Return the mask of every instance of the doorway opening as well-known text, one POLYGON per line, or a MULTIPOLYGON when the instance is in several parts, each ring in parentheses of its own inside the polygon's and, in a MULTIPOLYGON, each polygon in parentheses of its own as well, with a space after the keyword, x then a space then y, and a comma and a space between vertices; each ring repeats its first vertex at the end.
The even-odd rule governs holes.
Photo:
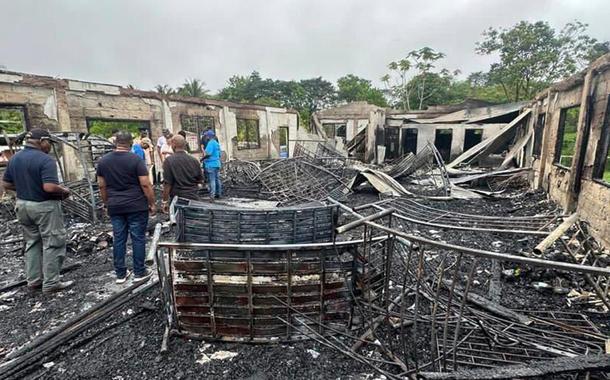
POLYGON ((289 156, 289 131, 288 127, 284 126, 279 128, 279 154, 280 158, 288 158, 289 156))
POLYGON ((398 157, 399 153, 399 127, 387 127, 385 131, 385 144, 386 148, 385 157, 387 159, 394 159, 398 157))
POLYGON ((464 140, 463 151, 466 151, 474 146, 478 144, 482 141, 483 130, 481 129, 466 129, 465 132, 465 136, 464 140))
POLYGON ((403 154, 407 154, 410 153, 417 154, 418 130, 419 129, 413 128, 406 128, 402 130, 402 144, 403 154))
POLYGON ((452 137, 453 129, 437 129, 435 132, 435 146, 443 158, 444 162, 449 162, 451 157, 451 153, 452 137))

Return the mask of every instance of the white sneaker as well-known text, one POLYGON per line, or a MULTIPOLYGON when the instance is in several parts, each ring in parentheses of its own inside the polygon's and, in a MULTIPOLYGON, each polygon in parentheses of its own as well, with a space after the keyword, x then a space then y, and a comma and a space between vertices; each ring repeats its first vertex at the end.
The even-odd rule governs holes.
POLYGON ((127 269, 126 274, 124 277, 120 278, 117 277, 115 281, 117 285, 118 284, 121 284, 125 283, 127 279, 131 276, 132 272, 128 270, 127 269))

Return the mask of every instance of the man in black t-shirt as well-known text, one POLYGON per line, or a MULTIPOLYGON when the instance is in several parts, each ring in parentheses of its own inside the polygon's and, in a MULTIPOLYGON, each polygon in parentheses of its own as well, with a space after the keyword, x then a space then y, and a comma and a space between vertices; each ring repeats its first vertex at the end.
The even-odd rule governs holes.
POLYGON ((199 185, 203 183, 203 173, 199 161, 195 158, 189 155, 185 150, 187 143, 185 139, 180 135, 176 135, 171 139, 171 144, 174 154, 165 160, 163 166, 164 177, 163 194, 163 211, 167 213, 169 199, 177 196, 189 199, 197 200, 199 185))
POLYGON ((154 215, 156 211, 154 192, 148 174, 145 162, 130 150, 134 139, 128 131, 121 131, 116 134, 116 149, 100 159, 97 169, 97 178, 100 190, 100 194, 105 205, 113 227, 113 257, 117 283, 124 283, 131 273, 126 267, 125 262, 127 235, 131 236, 133 251, 133 268, 136 282, 146 281, 151 276, 151 272, 145 268, 145 255, 146 233, 148 222, 149 214, 154 215))

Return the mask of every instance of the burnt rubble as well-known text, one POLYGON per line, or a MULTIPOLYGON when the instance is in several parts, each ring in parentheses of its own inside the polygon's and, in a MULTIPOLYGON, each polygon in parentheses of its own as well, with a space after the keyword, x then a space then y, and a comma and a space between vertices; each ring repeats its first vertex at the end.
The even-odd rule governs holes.
POLYGON ((9 198, 0 203, 0 217, 7 228, 0 246, 3 282, 0 286, 0 330, 7 332, 0 337, 0 378, 238 378, 513 378, 580 375, 603 379, 610 366, 607 355, 610 330, 608 322, 609 252, 591 236, 586 222, 566 215, 542 192, 529 189, 522 176, 528 170, 456 171, 446 167, 433 146, 382 165, 361 164, 320 143, 315 147, 296 146, 294 158, 271 161, 229 161, 222 174, 228 196, 216 201, 173 200, 168 223, 164 217, 151 222, 149 259, 155 264, 158 277, 145 284, 120 286, 113 284, 111 259, 112 233, 99 208, 94 184, 85 179, 78 184, 85 207, 65 205, 69 239, 66 278, 76 280, 76 288, 53 298, 27 292, 22 277, 22 241, 9 198), (544 249, 535 250, 545 240, 544 249))

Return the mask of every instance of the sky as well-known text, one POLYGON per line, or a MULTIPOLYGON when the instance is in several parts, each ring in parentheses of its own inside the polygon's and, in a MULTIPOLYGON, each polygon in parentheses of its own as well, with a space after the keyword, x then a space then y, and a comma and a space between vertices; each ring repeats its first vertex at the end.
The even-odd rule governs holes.
POLYGON ((589 24, 589 34, 599 40, 610 40, 610 0, 368 0, 215 0, 0 0, 0 65, 7 70, 120 85, 130 84, 146 91, 161 83, 177 87, 187 78, 201 79, 212 92, 222 89, 233 74, 246 75, 255 70, 272 79, 297 80, 321 76, 334 82, 343 75, 353 74, 372 80, 377 86, 381 76, 387 73, 387 63, 404 57, 411 50, 427 46, 447 54, 439 66, 452 70, 459 69, 465 74, 487 69, 495 57, 475 55, 474 48, 483 31, 490 27, 509 27, 521 20, 535 21, 543 20, 558 28, 571 21, 578 20, 589 24))

